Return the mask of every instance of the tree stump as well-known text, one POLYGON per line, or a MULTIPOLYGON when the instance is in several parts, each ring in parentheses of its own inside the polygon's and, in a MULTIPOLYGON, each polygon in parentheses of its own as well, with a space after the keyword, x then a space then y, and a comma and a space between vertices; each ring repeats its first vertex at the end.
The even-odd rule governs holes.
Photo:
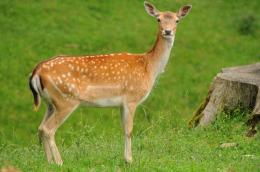
POLYGON ((247 122, 248 125, 251 125, 252 128, 248 131, 248 136, 253 136, 256 132, 256 126, 260 119, 260 90, 259 92, 260 84, 260 62, 255 64, 226 68, 222 69, 221 72, 216 75, 209 89, 208 94, 202 105, 198 108, 189 124, 192 126, 204 126, 209 124, 215 120, 220 111, 231 111, 237 109, 239 109, 241 112, 246 111, 251 113, 251 118, 247 122))

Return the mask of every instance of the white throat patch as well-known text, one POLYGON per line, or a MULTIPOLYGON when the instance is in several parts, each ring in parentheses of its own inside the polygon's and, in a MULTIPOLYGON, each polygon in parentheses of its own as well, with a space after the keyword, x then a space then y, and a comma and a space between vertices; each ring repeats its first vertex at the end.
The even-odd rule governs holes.
POLYGON ((174 41, 174 36, 171 40, 167 40, 166 47, 164 51, 162 52, 161 59, 162 59, 159 64, 158 68, 158 72, 157 74, 163 73, 166 66, 168 62, 170 55, 171 51, 174 41))

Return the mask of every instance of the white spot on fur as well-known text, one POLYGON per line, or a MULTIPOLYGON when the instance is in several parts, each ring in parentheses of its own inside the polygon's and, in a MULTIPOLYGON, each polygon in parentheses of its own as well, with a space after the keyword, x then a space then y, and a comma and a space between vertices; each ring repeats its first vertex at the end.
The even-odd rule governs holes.
POLYGON ((60 77, 57 77, 58 80, 61 85, 62 83, 62 81, 60 77))

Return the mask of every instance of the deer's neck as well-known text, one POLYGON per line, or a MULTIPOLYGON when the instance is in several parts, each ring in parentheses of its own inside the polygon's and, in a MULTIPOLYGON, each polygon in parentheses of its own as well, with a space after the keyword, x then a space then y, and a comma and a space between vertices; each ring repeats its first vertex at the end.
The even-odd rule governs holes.
POLYGON ((165 71, 164 70, 169 59, 170 54, 174 41, 174 35, 172 39, 166 39, 162 37, 160 33, 158 33, 157 38, 157 39, 153 48, 147 53, 149 61, 149 65, 152 73, 155 78, 161 73, 165 71))

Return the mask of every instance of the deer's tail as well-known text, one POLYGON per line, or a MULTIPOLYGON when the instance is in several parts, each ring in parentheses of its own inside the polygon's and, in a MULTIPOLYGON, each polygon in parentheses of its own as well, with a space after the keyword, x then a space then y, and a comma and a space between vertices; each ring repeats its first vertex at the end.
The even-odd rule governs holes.
POLYGON ((29 80, 29 86, 34 98, 34 107, 35 111, 37 111, 39 107, 41 102, 41 98, 40 96, 43 89, 43 87, 41 79, 39 75, 34 72, 33 73, 30 77, 29 80))

